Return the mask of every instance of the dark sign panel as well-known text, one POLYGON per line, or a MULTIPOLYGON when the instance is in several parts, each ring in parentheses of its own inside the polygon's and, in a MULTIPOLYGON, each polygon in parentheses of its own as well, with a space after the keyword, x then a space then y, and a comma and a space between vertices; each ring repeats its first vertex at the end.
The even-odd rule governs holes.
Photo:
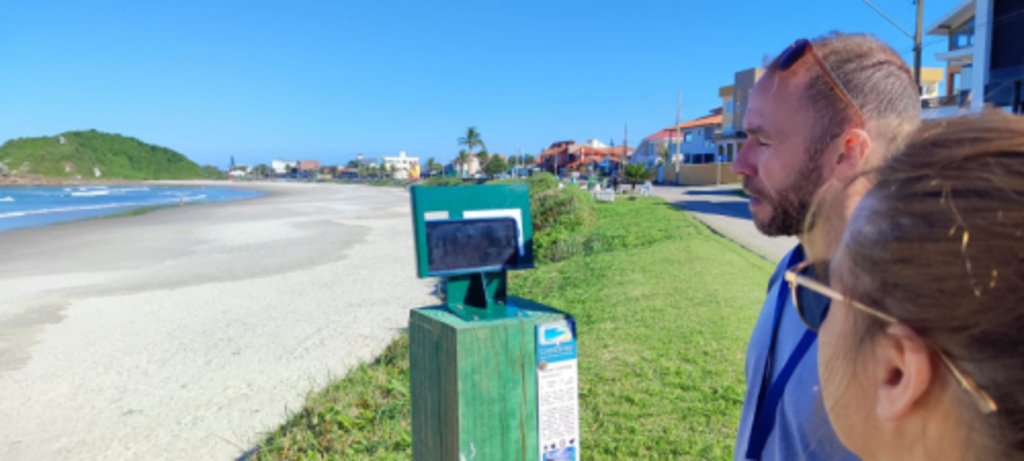
POLYGON ((434 274, 450 274, 464 272, 474 272, 483 269, 502 269, 513 268, 518 265, 519 249, 516 220, 511 218, 440 221, 426 221, 426 233, 429 273, 434 274))

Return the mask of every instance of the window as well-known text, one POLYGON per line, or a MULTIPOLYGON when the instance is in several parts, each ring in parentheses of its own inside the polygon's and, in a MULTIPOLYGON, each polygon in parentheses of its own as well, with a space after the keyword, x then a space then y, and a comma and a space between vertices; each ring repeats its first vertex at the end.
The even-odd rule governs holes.
POLYGON ((734 112, 734 103, 733 99, 728 99, 730 100, 725 101, 723 105, 723 113, 728 114, 730 114, 734 112))
POLYGON ((718 148, 718 154, 720 157, 724 157, 726 156, 725 149, 725 145, 719 145, 718 148))
POLYGON ((973 45, 973 39, 975 23, 974 17, 972 19, 959 26, 952 29, 949 36, 949 47, 950 51, 973 45))
POLYGON ((689 131, 685 133, 685 135, 684 142, 688 143, 693 141, 694 135, 693 137, 693 132, 689 131))
POLYGON ((727 153, 729 163, 730 162, 734 161, 734 144, 730 143, 731 144, 727 144, 728 148, 727 153))

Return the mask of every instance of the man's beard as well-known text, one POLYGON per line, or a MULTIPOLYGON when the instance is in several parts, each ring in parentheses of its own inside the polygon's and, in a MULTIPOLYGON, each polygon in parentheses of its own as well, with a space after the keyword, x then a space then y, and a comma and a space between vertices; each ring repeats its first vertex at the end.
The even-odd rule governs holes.
POLYGON ((760 232, 768 236, 795 236, 804 232, 804 222, 811 207, 814 196, 823 183, 823 172, 819 161, 813 160, 803 164, 796 176, 794 182, 787 187, 778 191, 774 196, 762 195, 763 191, 753 188, 747 177, 743 178, 743 185, 745 190, 754 192, 760 199, 771 207, 772 213, 769 219, 763 222, 754 217, 754 224, 760 232))

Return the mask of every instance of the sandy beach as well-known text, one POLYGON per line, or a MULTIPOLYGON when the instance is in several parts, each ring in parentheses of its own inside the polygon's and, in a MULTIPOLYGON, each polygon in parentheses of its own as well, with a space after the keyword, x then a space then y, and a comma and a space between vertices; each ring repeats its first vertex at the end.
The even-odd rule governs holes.
POLYGON ((265 431, 273 430, 303 403, 306 394, 345 374, 353 365, 373 358, 407 322, 409 309, 434 303, 431 281, 416 279, 408 196, 406 190, 325 184, 258 183, 239 186, 268 191, 267 197, 240 202, 174 207, 135 217, 94 220, 0 233, 0 366, 0 460, 99 459, 234 459, 251 449, 265 431))

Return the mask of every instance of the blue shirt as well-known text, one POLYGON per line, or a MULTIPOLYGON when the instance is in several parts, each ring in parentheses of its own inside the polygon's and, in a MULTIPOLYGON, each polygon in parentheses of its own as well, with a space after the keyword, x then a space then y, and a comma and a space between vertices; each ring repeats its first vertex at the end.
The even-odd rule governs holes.
MULTIPOLYGON (((766 442, 761 459, 765 461, 828 460, 857 460, 858 458, 843 447, 837 438, 829 422, 820 394, 817 360, 817 342, 816 340, 797 366, 779 401, 774 427, 766 442)), ((744 460, 752 428, 767 357, 772 339, 772 328, 780 290, 790 290, 782 275, 787 267, 803 261, 802 247, 797 246, 782 260, 778 266, 748 346, 745 368, 747 387, 734 453, 734 461, 744 460)), ((773 359, 772 376, 773 382, 807 329, 794 309, 791 296, 785 296, 786 305, 782 307, 773 359)))

